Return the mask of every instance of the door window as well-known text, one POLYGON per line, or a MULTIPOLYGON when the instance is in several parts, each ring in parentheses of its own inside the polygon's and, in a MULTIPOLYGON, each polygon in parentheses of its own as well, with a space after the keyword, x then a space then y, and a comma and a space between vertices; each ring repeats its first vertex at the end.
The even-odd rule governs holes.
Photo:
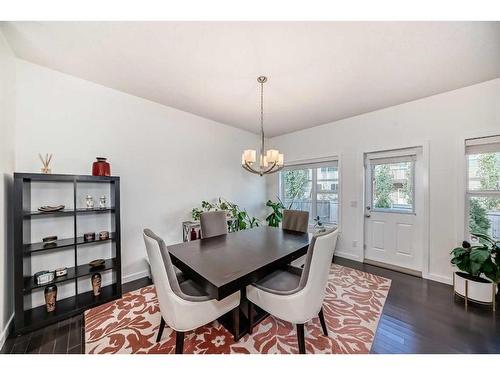
POLYGON ((389 158, 381 160, 370 160, 371 176, 371 211, 389 211, 407 213, 414 213, 414 175, 415 161, 406 157, 401 158, 389 158))

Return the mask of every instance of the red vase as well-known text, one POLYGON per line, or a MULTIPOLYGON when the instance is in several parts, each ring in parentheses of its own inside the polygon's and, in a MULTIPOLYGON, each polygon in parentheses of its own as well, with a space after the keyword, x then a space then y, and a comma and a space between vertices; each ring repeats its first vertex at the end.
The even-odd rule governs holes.
POLYGON ((196 240, 197 238, 197 234, 195 228, 192 228, 191 231, 190 236, 190 240, 196 240))
POLYGON ((106 160, 108 159, 101 157, 96 157, 97 161, 94 162, 92 168, 92 175, 95 176, 111 176, 110 165, 106 160))

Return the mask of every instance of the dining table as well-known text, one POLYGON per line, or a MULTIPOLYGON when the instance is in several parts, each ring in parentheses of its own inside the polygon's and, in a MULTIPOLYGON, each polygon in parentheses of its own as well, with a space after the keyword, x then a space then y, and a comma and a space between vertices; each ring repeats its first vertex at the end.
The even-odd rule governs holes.
POLYGON ((253 228, 242 230, 208 238, 190 241, 167 246, 173 264, 181 270, 185 276, 191 279, 208 295, 217 300, 221 300, 237 291, 241 291, 241 300, 239 308, 232 311, 218 319, 221 324, 231 332, 236 342, 249 332, 249 323, 257 324, 269 315, 255 305, 253 309, 248 309, 248 301, 246 297, 246 286, 256 282, 275 271, 287 266, 292 261, 306 254, 310 239, 310 234, 298 232, 267 226, 253 228))

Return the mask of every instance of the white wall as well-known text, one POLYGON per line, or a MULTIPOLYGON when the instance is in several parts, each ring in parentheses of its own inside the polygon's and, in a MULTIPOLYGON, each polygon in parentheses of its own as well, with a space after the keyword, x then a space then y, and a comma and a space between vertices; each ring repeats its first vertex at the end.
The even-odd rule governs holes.
MULTIPOLYGON (((500 78, 491 81, 339 121, 273 138, 270 143, 284 153, 287 161, 305 160, 339 154, 341 158, 341 221, 342 233, 337 249, 337 254, 356 260, 363 260, 363 152, 421 145, 428 148, 429 156, 430 214, 429 248, 428 277, 439 281, 450 282, 452 269, 449 263, 449 252, 454 246, 462 241, 464 220, 462 183, 464 178, 463 153, 459 146, 464 138, 500 132, 500 78), (357 208, 350 207, 353 201, 357 202, 357 208), (353 241, 358 241, 358 246, 353 247, 353 241)), ((273 198, 278 192, 275 176, 268 179, 268 196, 273 198)))
POLYGON ((0 32, 0 174, 1 178, 0 185, 0 282, 0 349, 6 338, 9 320, 12 316, 13 304, 13 298, 11 281, 13 276, 12 273, 12 263, 10 227, 7 216, 10 208, 8 197, 12 173, 14 169, 14 137, 15 115, 15 59, 1 31, 0 32))
MULTIPOLYGON (((53 153, 52 173, 89 174, 96 156, 109 157, 113 175, 121 176, 122 238, 123 273, 125 282, 145 275, 146 265, 143 260, 146 255, 142 238, 142 229, 148 227, 163 237, 167 243, 181 242, 181 222, 190 218, 191 208, 200 204, 201 200, 210 200, 222 196, 248 209, 250 214, 261 216, 265 198, 265 180, 244 171, 240 165, 242 150, 258 146, 258 137, 253 134, 199 117, 17 59, 16 171, 37 173, 40 169, 39 153, 53 153)), ((82 199, 86 192, 82 191, 82 199)))

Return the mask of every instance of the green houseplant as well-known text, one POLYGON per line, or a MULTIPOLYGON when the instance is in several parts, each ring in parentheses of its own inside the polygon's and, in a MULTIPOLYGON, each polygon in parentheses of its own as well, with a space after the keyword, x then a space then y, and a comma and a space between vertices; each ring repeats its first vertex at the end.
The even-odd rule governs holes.
POLYGON ((495 241, 486 235, 478 233, 471 234, 480 240, 478 245, 471 246, 471 244, 466 241, 463 242, 461 247, 454 248, 451 252, 452 258, 451 263, 457 266, 457 268, 475 278, 479 278, 483 275, 494 283, 498 283, 500 280, 500 241, 495 241))
POLYGON ((454 273, 454 285, 455 293, 469 300, 485 303, 495 303, 496 284, 500 283, 500 241, 496 241, 485 234, 477 233, 471 235, 479 239, 478 245, 472 245, 466 241, 463 242, 461 247, 457 247, 452 250, 450 254, 452 255, 451 263, 461 270, 454 273))
POLYGON ((277 202, 273 202, 270 200, 267 201, 266 206, 269 207, 273 210, 270 215, 267 216, 266 219, 268 226, 274 227, 278 227, 280 222, 282 221, 283 215, 282 210, 286 208, 285 207, 282 202, 278 197, 278 201, 277 202))
POLYGON ((236 204, 234 203, 219 197, 217 201, 213 203, 206 201, 202 201, 200 207, 193 208, 191 212, 193 220, 198 221, 203 212, 216 211, 222 210, 227 211, 229 217, 236 219, 230 224, 228 230, 233 231, 242 230, 250 228, 258 227, 260 223, 258 219, 250 216, 246 210, 242 209, 236 204))

